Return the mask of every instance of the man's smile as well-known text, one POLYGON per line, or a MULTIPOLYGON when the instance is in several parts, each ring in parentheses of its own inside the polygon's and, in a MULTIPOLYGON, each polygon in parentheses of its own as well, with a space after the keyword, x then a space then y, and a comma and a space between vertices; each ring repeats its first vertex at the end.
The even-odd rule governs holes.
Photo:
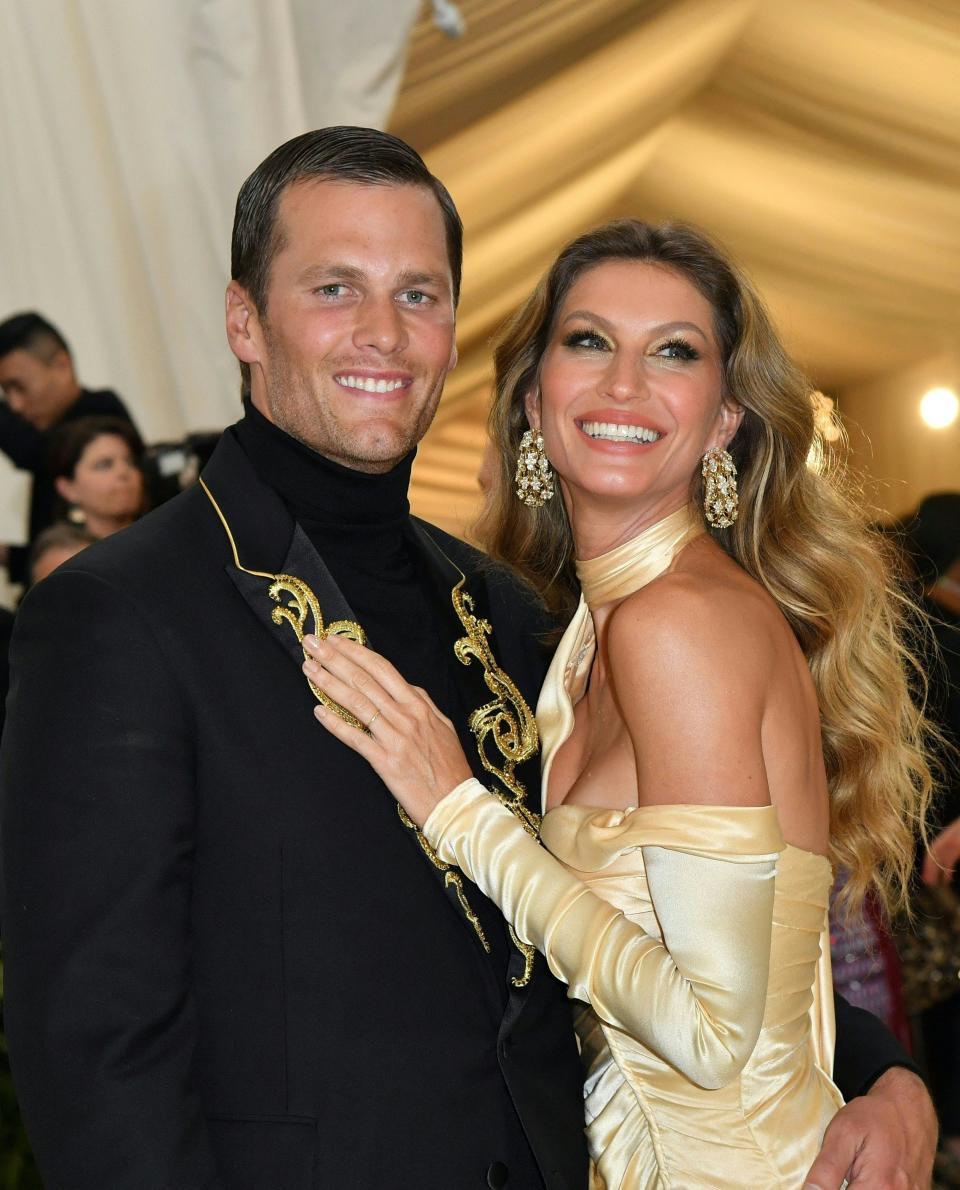
POLYGON ((414 379, 407 374, 392 373, 375 375, 367 373, 342 372, 335 374, 334 379, 336 383, 342 387, 373 393, 386 393, 409 387, 414 379))

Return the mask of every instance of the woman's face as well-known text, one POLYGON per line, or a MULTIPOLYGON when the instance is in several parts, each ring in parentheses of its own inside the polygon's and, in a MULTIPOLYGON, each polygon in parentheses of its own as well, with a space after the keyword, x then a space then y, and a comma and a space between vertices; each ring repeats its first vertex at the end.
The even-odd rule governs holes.
POLYGON ((141 509, 143 494, 143 477, 126 442, 120 436, 105 434, 95 438, 86 446, 77 463, 72 479, 60 478, 57 482, 58 491, 69 503, 82 509, 89 519, 121 520, 134 518, 141 509))
POLYGON ((706 449, 727 445, 738 427, 743 409, 721 398, 723 370, 710 304, 690 282, 669 268, 644 262, 617 261, 604 262, 583 273, 569 290, 561 306, 539 372, 539 390, 528 397, 527 410, 531 425, 542 427, 546 452, 559 477, 572 515, 586 502, 616 504, 636 520, 651 523, 688 501, 691 480, 706 449))

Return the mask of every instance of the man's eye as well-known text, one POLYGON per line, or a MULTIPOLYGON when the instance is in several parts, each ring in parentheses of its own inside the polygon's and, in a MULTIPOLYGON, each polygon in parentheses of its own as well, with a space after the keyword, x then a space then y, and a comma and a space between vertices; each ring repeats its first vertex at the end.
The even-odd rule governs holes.
POLYGON ((431 296, 420 290, 411 289, 403 292, 402 296, 408 304, 417 305, 426 304, 431 300, 431 296))
POLYGON ((340 297, 347 287, 339 283, 330 283, 316 288, 313 292, 325 297, 340 297))

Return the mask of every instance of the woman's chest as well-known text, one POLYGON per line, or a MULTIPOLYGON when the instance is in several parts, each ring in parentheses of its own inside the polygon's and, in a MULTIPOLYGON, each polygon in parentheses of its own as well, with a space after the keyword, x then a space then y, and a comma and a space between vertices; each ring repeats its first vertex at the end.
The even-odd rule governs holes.
POLYGON ((620 711, 609 687, 593 683, 573 709, 573 723, 570 733, 557 750, 551 766, 547 796, 548 808, 564 803, 620 808, 637 804, 636 766, 634 750, 620 711))

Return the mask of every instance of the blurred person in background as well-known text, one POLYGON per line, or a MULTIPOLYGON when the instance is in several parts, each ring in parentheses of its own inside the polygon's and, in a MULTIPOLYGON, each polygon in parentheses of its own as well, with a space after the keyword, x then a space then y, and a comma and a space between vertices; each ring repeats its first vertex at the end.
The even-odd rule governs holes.
MULTIPOLYGON (((28 544, 55 519, 56 492, 46 464, 51 437, 63 424, 86 416, 108 416, 132 423, 132 418, 120 397, 110 389, 90 390, 80 386, 69 346, 60 331, 37 312, 26 312, 12 316, 0 325, 0 388, 5 399, 0 405, 0 448, 17 468, 30 472, 33 478, 29 507, 28 544)), ((27 576, 28 547, 0 546, 0 564, 7 564, 11 582, 24 582, 27 576)))
POLYGON ((127 527, 143 513, 145 492, 139 436, 130 423, 116 418, 82 418, 62 428, 51 444, 49 469, 64 517, 74 525, 82 525, 93 539, 101 539, 127 527))
POLYGON ((29 573, 30 577, 30 585, 34 585, 52 573, 55 569, 97 540, 84 527, 67 522, 58 522, 42 531, 31 548, 29 573))
MULTIPOLYGON (((935 836, 921 863, 922 882, 930 888, 945 885, 956 889, 955 873, 960 857, 960 698, 960 492, 941 492, 926 497, 904 526, 903 545, 921 592, 921 605, 929 617, 935 649, 931 649, 927 669, 929 711, 940 725, 945 744, 940 764, 943 793, 935 806, 935 836)), ((928 974, 944 966, 941 996, 920 1013, 919 1021, 928 1073, 943 1133, 936 1171, 945 1185, 960 1187, 960 985, 957 981, 956 958, 960 951, 960 936, 949 942, 941 927, 931 923, 929 938, 934 948, 954 961, 932 960, 928 974)), ((960 910, 948 915, 948 903, 933 902, 929 912, 934 921, 951 922, 960 931, 960 910)), ((922 941, 925 932, 918 926, 918 935, 922 941)))

